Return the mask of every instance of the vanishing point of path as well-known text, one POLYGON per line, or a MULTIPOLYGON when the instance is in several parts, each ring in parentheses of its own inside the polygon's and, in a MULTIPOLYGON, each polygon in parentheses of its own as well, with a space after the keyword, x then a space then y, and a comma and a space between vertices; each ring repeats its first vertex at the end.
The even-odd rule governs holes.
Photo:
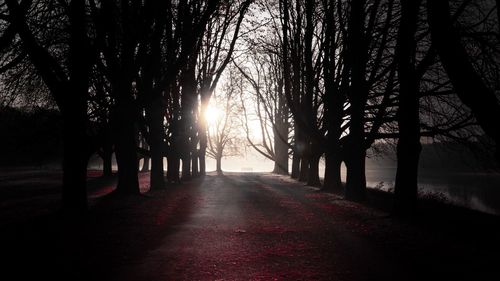
POLYGON ((150 192, 140 197, 98 199, 93 203, 87 224, 75 227, 61 226, 55 219, 37 220, 28 227, 20 227, 22 234, 12 234, 11 238, 18 244, 8 251, 20 264, 12 265, 18 270, 29 268, 28 275, 62 278, 69 280, 348 280, 428 280, 438 278, 442 280, 487 280, 491 274, 497 274, 498 240, 489 236, 494 234, 478 233, 486 240, 481 241, 457 229, 431 224, 425 226, 395 220, 383 212, 343 200, 335 195, 319 191, 283 177, 266 174, 228 174, 224 176, 212 175, 161 191, 150 192))

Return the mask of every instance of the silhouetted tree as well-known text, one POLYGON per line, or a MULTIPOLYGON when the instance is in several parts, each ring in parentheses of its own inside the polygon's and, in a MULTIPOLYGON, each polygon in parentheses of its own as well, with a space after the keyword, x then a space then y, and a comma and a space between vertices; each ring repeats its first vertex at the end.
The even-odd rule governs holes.
POLYGON ((208 104, 212 95, 216 88, 222 74, 231 60, 234 52, 237 41, 240 35, 240 31, 243 20, 253 0, 243 0, 241 1, 234 1, 225 5, 221 5, 220 10, 212 17, 207 26, 207 30, 202 42, 202 48, 198 60, 198 78, 200 86, 200 114, 201 118, 198 121, 198 132, 200 149, 197 155, 196 162, 199 158, 200 172, 203 176, 206 172, 205 153, 207 146, 207 124, 204 118, 208 104))
POLYGON ((55 100, 64 120, 63 131, 64 148, 63 165, 63 209, 69 214, 83 214, 87 208, 86 181, 88 155, 84 146, 88 137, 86 133, 87 127, 87 101, 89 82, 89 74, 92 63, 92 56, 90 52, 90 41, 88 35, 87 9, 83 0, 72 1, 66 6, 55 5, 51 11, 45 10, 49 7, 38 5, 31 9, 35 4, 30 1, 19 1, 9 0, 5 2, 9 12, 9 20, 22 42, 24 50, 29 56, 32 63, 47 86, 55 100), (55 56, 50 47, 40 44, 38 36, 40 31, 29 24, 28 17, 33 16, 29 13, 38 9, 45 9, 43 13, 37 13, 41 17, 36 20, 44 20, 48 29, 61 25, 58 21, 63 20, 66 27, 65 31, 67 35, 66 48, 66 56, 61 59, 55 56))
POLYGON ((431 29, 432 40, 439 55, 440 60, 451 82, 456 93, 460 99, 472 112, 478 123, 484 131, 496 144, 497 158, 500 159, 500 128, 496 121, 499 118, 500 106, 498 98, 491 89, 489 89, 471 63, 470 63, 468 54, 461 41, 456 29, 453 25, 450 12, 449 2, 444 0, 442 1, 427 1, 428 16, 431 29))
POLYGON ((415 209, 418 189, 417 185, 418 177, 418 162, 421 149, 420 138, 419 103, 419 81, 416 74, 415 63, 415 50, 416 52, 415 35, 417 28, 419 10, 421 1, 413 1, 401 0, 401 10, 400 25, 398 33, 398 43, 396 51, 396 60, 398 64, 399 94, 398 121, 399 135, 397 149, 397 170, 395 182, 395 208, 397 213, 411 213, 415 209))
MULTIPOLYGON (((236 66, 240 72, 250 85, 255 96, 247 100, 243 96, 243 89, 239 92, 242 94, 241 101, 243 107, 244 127, 248 142, 260 154, 274 162, 274 166, 273 173, 284 175, 288 175, 288 171, 289 149, 290 145, 289 140, 290 119, 288 106, 283 90, 283 80, 282 65, 279 54, 259 50, 259 52, 252 52, 245 64, 251 64, 250 69, 245 70, 237 65, 236 66), (254 121, 260 122, 260 128, 259 132, 253 132, 250 128, 251 116, 255 116, 254 121), (250 108, 245 103, 250 103, 254 106, 250 108), (258 136, 254 139, 251 135, 252 133, 258 136)), ((273 48, 279 50, 279 46, 273 46, 273 48)))
POLYGON ((346 93, 340 87, 345 87, 346 81, 341 81, 342 76, 346 80, 346 67, 342 68, 342 60, 338 55, 342 50, 342 42, 340 41, 342 36, 342 16, 337 9, 337 5, 336 1, 330 0, 321 2, 325 12, 324 17, 324 51, 323 74, 325 93, 324 103, 325 125, 327 132, 325 138, 325 163, 324 190, 342 191, 341 174, 341 170, 342 154, 340 141, 343 133, 342 126, 344 114, 344 106, 346 97, 346 93))
POLYGON ((368 59, 368 34, 366 34, 365 23, 366 16, 365 11, 365 1, 351 1, 347 33, 346 58, 346 63, 350 69, 350 86, 348 96, 350 107, 349 133, 344 148, 344 152, 347 169, 346 198, 354 200, 363 200, 365 196, 366 181, 364 168, 365 164, 366 152, 364 146, 364 117, 365 107, 368 96, 368 90, 365 79, 366 71, 366 66, 368 59))

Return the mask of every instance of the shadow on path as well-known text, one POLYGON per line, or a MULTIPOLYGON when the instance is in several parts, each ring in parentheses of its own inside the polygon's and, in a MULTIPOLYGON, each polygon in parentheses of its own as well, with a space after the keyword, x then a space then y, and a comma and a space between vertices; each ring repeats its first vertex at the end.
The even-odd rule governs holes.
POLYGON ((140 196, 126 197, 97 197, 86 222, 78 225, 62 221, 55 215, 43 215, 30 219, 0 224, 3 266, 18 277, 11 280, 24 280, 32 277, 71 280, 423 280, 432 277, 446 280, 488 280, 488 276, 500 273, 496 266, 496 256, 499 250, 498 225, 489 226, 491 233, 477 233, 473 236, 455 235, 443 226, 408 223, 394 220, 384 212, 343 200, 336 195, 322 192, 279 176, 249 173, 220 176, 211 175, 190 182, 140 196))

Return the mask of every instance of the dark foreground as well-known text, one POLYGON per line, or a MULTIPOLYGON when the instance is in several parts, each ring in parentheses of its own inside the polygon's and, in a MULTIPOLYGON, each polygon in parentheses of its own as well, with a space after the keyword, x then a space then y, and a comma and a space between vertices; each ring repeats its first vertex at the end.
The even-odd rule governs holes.
POLYGON ((224 176, 211 176, 140 196, 127 198, 102 195, 110 191, 111 182, 95 179, 90 182, 91 212, 84 223, 63 220, 50 209, 57 203, 57 190, 49 188, 25 188, 31 181, 15 189, 6 187, 8 180, 0 184, 0 226, 1 268, 2 280, 61 280, 364 280, 485 280, 494 280, 500 276, 500 238, 499 221, 496 217, 477 215, 462 217, 456 213, 437 216, 426 215, 411 221, 396 220, 386 213, 361 205, 345 201, 335 195, 321 192, 284 178, 267 174, 231 174, 224 176))

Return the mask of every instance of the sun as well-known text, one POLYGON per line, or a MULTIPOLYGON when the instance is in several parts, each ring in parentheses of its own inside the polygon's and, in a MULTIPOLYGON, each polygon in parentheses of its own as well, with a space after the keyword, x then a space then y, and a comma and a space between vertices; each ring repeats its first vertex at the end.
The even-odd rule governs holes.
POLYGON ((221 116, 222 115, 220 110, 217 108, 211 105, 209 105, 206 110, 205 112, 205 116, 204 116, 208 126, 213 126, 217 123, 221 116))

